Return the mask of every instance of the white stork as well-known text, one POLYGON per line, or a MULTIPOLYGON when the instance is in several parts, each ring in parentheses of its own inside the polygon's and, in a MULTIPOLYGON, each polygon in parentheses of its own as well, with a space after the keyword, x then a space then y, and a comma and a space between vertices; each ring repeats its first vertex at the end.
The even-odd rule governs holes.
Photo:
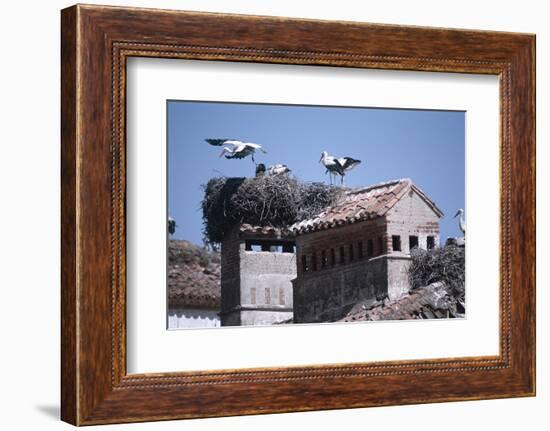
POLYGON ((466 224, 464 215, 464 211, 462 208, 458 210, 454 217, 455 218, 460 215, 459 220, 459 228, 465 236, 466 228, 466 224))
POLYGON ((333 175, 339 175, 341 171, 340 164, 335 157, 328 155, 328 152, 324 151, 321 153, 321 157, 319 161, 321 163, 325 166, 326 170, 325 174, 328 172, 330 176, 330 184, 334 183, 333 182, 333 175))
POLYGON ((344 177, 346 173, 361 163, 361 161, 350 157, 345 157, 337 158, 333 156, 329 156, 327 152, 323 151, 320 158, 319 162, 325 166, 326 170, 330 175, 332 185, 332 175, 341 175, 341 184, 344 185, 344 177))
POLYGON ((222 152, 221 152, 219 157, 225 156, 228 159, 241 159, 246 157, 250 155, 252 160, 255 164, 254 155, 255 151, 258 150, 262 151, 263 153, 267 153, 266 152, 261 145, 253 143, 230 139, 205 139, 209 144, 215 146, 223 146, 222 152))
POLYGON ((277 175, 285 174, 291 172, 291 170, 284 164, 274 164, 276 165, 269 166, 267 170, 268 175, 272 176, 277 175))

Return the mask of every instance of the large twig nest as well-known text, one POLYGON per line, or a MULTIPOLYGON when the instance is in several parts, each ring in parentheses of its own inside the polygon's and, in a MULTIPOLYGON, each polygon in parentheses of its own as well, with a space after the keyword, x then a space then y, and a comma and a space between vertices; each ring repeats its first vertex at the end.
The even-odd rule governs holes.
POLYGON ((453 245, 448 245, 442 248, 437 248, 430 250, 415 249, 411 251, 412 263, 409 272, 410 281, 413 289, 427 286, 435 282, 444 282, 447 287, 449 295, 464 303, 465 289, 465 248, 453 245))
POLYGON ((267 226, 283 228, 291 225, 296 222, 315 216, 325 208, 335 203, 342 194, 342 188, 321 183, 310 183, 298 181, 295 177, 287 175, 276 175, 251 178, 226 178, 222 177, 212 178, 204 187, 205 194, 202 204, 204 231, 205 240, 210 243, 220 243, 227 232, 236 224, 245 223, 258 226, 267 226))

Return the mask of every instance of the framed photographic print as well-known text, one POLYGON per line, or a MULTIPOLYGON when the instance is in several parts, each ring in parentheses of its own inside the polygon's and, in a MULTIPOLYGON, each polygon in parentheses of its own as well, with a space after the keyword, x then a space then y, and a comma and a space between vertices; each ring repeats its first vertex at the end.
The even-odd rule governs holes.
POLYGON ((534 35, 79 5, 62 10, 62 420, 79 425, 526 396, 535 394, 535 125, 534 35))

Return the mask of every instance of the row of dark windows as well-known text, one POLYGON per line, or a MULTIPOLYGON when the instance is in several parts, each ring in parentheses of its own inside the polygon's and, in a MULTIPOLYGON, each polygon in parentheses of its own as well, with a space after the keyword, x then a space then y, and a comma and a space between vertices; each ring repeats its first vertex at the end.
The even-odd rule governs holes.
MULTIPOLYGON (((320 261, 318 261, 318 255, 316 251, 312 253, 309 260, 305 254, 301 258, 302 272, 312 271, 316 271, 320 268, 322 269, 335 266, 337 263, 336 256, 338 253, 338 264, 346 264, 346 246, 341 246, 338 248, 332 248, 328 250, 322 250, 320 254, 320 261)), ((358 242, 347 245, 347 257, 349 263, 358 259, 363 259, 365 256, 364 241, 358 241, 358 242)), ((383 253, 383 238, 379 237, 376 242, 377 246, 375 251, 375 241, 372 239, 367 240, 366 245, 366 257, 370 258, 383 253)))
MULTIPOLYGON (((397 235, 392 235, 392 251, 402 251, 401 240, 401 236, 397 235)), ((419 247, 419 240, 418 236, 409 236, 409 251, 419 247)), ((435 248, 435 236, 427 236, 427 241, 426 246, 428 250, 435 248)))
MULTIPOLYGON (((338 264, 342 265, 346 263, 352 262, 357 259, 364 259, 365 253, 363 241, 347 245, 348 252, 347 254, 348 262, 346 262, 346 246, 341 246, 337 249, 333 248, 321 251, 319 261, 317 252, 312 252, 310 259, 305 255, 301 255, 301 268, 303 272, 315 271, 326 268, 336 266, 336 250, 338 250, 338 264)), ((366 241, 366 257, 369 258, 383 254, 384 250, 384 242, 382 237, 378 237, 376 241, 377 246, 375 251, 375 242, 372 238, 366 241)), ((392 251, 402 251, 401 242, 401 236, 397 235, 392 235, 392 251)), ((419 247, 419 240, 418 236, 409 236, 409 250, 419 247)), ((427 249, 433 249, 435 246, 435 236, 427 236, 427 249)))

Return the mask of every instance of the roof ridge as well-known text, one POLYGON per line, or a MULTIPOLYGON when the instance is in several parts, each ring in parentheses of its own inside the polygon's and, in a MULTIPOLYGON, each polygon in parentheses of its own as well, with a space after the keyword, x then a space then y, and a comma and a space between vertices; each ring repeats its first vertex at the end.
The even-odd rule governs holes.
POLYGON ((371 185, 351 190, 345 193, 348 195, 362 193, 379 188, 386 187, 392 185, 400 184, 401 183, 406 182, 410 185, 413 184, 411 178, 406 177, 404 178, 396 179, 378 183, 371 185))
POLYGON ((330 228, 363 220, 383 216, 392 208, 408 193, 414 190, 427 206, 431 208, 440 218, 443 214, 434 202, 417 186, 413 182, 411 178, 400 178, 371 185, 347 191, 338 202, 321 210, 317 215, 293 224, 290 229, 297 234, 330 228))

